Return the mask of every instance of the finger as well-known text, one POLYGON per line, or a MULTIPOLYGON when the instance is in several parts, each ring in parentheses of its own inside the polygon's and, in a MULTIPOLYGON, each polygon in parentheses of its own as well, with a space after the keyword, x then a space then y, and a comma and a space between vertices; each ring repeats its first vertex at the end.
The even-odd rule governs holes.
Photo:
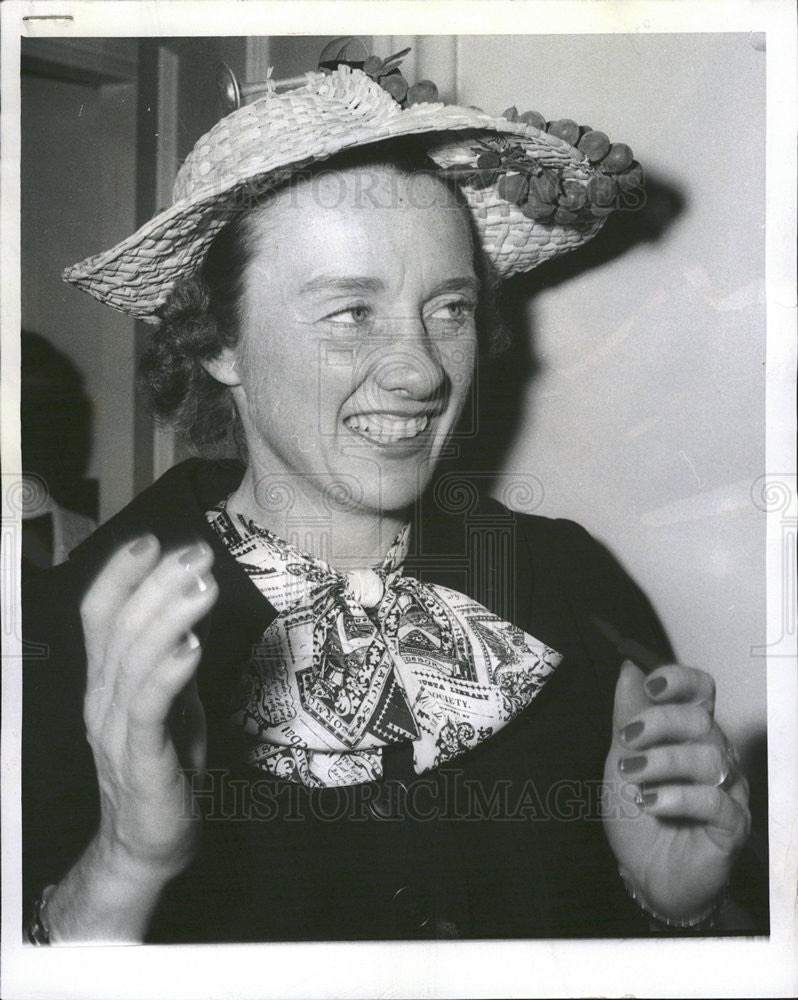
POLYGON ((123 605, 157 563, 160 553, 160 546, 155 536, 148 534, 117 550, 109 559, 97 575, 81 601, 80 610, 88 661, 87 688, 89 692, 101 681, 102 662, 111 626, 123 605))
POLYGON ((218 587, 212 575, 208 573, 201 577, 187 578, 191 585, 179 579, 177 587, 172 580, 173 592, 169 597, 169 590, 164 588, 165 599, 160 609, 137 636, 135 641, 120 654, 120 666, 115 675, 114 696, 122 705, 130 703, 140 698, 140 689, 150 684, 158 684, 152 675, 163 669, 163 665, 182 648, 185 638, 214 604, 218 595, 218 587))
POLYGON ((739 767, 733 763, 731 772, 726 782, 721 786, 726 793, 740 805, 746 813, 748 820, 748 832, 750 832, 750 826, 751 818, 749 810, 750 788, 749 783, 745 775, 739 767))
POLYGON ((218 592, 210 574, 198 575, 212 560, 211 549, 204 543, 189 550, 164 556, 129 598, 116 616, 105 652, 104 682, 92 707, 95 728, 113 710, 125 711, 142 676, 178 646, 183 637, 210 608, 218 592))
POLYGON ((129 727, 133 739, 150 740, 154 732, 164 741, 168 735, 165 724, 175 699, 193 678, 201 657, 201 644, 192 631, 180 645, 151 671, 136 692, 136 697, 131 702, 129 710, 129 727))
MULTIPOLYGON (((164 757, 177 756, 166 722, 166 718, 177 696, 192 680, 201 656, 201 646, 195 635, 191 632, 177 648, 164 661, 149 683, 136 692, 136 696, 127 704, 112 705, 101 721, 96 733, 90 733, 90 740, 95 756, 118 759, 120 752, 124 760, 135 763, 135 767, 128 777, 162 774, 164 757)), ((108 765, 106 760, 105 770, 113 770, 116 765, 108 765)), ((104 770, 98 763, 98 774, 104 770)))
POLYGON ((733 782, 733 762, 722 748, 713 744, 690 742, 653 747, 644 753, 624 756, 618 761, 618 769, 623 776, 638 783, 670 783, 680 781, 690 781, 697 784, 716 785, 733 782))
POLYGON ((685 820, 704 824, 708 829, 716 832, 724 846, 741 843, 747 835, 750 822, 748 811, 733 797, 720 788, 706 785, 669 784, 645 790, 640 797, 641 806, 647 814, 661 818, 685 820))
MULTIPOLYGON (((209 580, 208 573, 213 560, 212 550, 204 541, 179 552, 170 553, 162 558, 120 609, 114 622, 113 632, 106 649, 106 659, 112 663, 123 661, 137 663, 144 668, 148 667, 138 653, 155 623, 168 621, 171 615, 204 593, 209 580)), ((182 618, 173 630, 172 646, 177 644, 186 628, 182 626, 182 618)))
POLYGON ((669 702, 694 702, 704 704, 709 712, 714 712, 715 698, 715 683, 713 677, 705 671, 677 664, 669 664, 658 668, 648 676, 644 685, 646 693, 650 699, 658 703, 669 702))
POLYGON ((169 730, 182 767, 202 771, 206 762, 205 758, 207 731, 205 711, 199 696, 196 673, 192 677, 174 699, 168 721, 169 730))
POLYGON ((679 743, 687 741, 702 740, 713 732, 713 719, 703 706, 692 704, 665 704, 648 707, 618 732, 619 738, 625 746, 636 749, 644 749, 667 742, 679 743))
POLYGON ((615 691, 614 706, 614 724, 617 729, 636 716, 650 704, 643 685, 645 678, 644 672, 627 659, 622 665, 615 691))

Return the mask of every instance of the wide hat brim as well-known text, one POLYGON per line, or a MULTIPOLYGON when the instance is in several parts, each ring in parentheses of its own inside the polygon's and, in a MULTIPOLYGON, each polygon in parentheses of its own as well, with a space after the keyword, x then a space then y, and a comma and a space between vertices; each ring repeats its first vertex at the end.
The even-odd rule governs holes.
MULTIPOLYGON (((342 65, 330 75, 308 74, 308 84, 282 94, 272 93, 226 116, 200 139, 182 167, 175 184, 174 203, 114 247, 66 268, 63 278, 113 308, 143 321, 158 323, 160 309, 177 281, 195 272, 215 234, 240 210, 302 169, 330 158, 339 152, 403 136, 420 136, 429 157, 442 168, 473 167, 476 159, 475 142, 500 133, 522 147, 527 157, 558 172, 561 178, 586 183, 597 171, 579 150, 563 140, 525 123, 494 117, 475 109, 437 103, 417 104, 403 110, 385 90, 361 72, 342 65)), ((530 220, 519 207, 498 196, 495 182, 482 187, 466 183, 461 186, 485 252, 499 278, 533 269, 544 261, 581 246, 596 234, 605 220, 601 216, 566 225, 530 220)))

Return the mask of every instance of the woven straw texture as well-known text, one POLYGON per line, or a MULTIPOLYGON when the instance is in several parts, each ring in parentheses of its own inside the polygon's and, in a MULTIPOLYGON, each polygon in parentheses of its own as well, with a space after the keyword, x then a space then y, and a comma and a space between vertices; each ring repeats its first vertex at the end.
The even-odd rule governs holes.
MULTIPOLYGON (((148 322, 158 322, 157 312, 178 279, 190 275, 199 265, 213 237, 249 198, 254 200, 298 171, 341 151, 400 136, 428 136, 427 150, 438 166, 475 165, 474 139, 492 133, 507 134, 543 165, 558 169, 563 177, 585 182, 595 171, 575 147, 530 125, 497 118, 473 109, 439 104, 418 104, 404 110, 380 86, 363 73, 343 65, 330 75, 308 74, 308 83, 296 90, 266 96, 226 116, 200 139, 178 173, 173 192, 173 204, 116 246, 65 269, 63 278, 115 309, 148 322)), ((601 217, 577 228, 535 222, 525 217, 519 208, 499 198, 493 185, 480 190, 466 184, 463 188, 484 247, 499 278, 529 270, 546 260, 582 245, 599 230, 604 221, 601 217)))

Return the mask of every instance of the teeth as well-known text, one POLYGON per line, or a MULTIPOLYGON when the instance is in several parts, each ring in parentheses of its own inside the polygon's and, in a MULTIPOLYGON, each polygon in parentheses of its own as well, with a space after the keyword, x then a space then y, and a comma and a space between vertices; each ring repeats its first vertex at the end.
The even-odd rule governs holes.
POLYGON ((347 418, 344 423, 351 429, 380 443, 391 443, 415 437, 426 429, 430 418, 426 415, 412 418, 400 418, 392 415, 371 413, 367 415, 355 415, 347 418))

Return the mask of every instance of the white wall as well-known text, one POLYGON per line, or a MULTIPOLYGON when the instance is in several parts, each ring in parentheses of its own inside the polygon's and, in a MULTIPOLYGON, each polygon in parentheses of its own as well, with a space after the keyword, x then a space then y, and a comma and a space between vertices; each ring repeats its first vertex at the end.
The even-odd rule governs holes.
POLYGON ((524 391, 522 423, 504 464, 510 472, 533 472, 543 482, 543 500, 536 513, 574 518, 605 542, 649 594, 671 635, 681 661, 710 670, 719 681, 718 716, 733 738, 744 743, 765 727, 764 663, 749 648, 765 643, 765 515, 751 503, 750 487, 764 471, 764 53, 750 34, 737 35, 460 37, 457 44, 458 101, 498 113, 511 104, 540 111, 548 118, 571 117, 606 131, 612 139, 629 143, 652 177, 680 189, 685 204, 658 242, 640 244, 608 262, 538 294, 529 305, 529 337, 540 371, 524 391))
POLYGON ((93 404, 94 445, 87 476, 100 480, 100 518, 105 519, 130 500, 133 490, 134 392, 134 323, 65 284, 59 275, 64 267, 113 244, 135 229, 135 84, 118 84, 93 87, 25 74, 22 78, 22 326, 43 335, 72 360, 85 379, 85 389, 93 404))

